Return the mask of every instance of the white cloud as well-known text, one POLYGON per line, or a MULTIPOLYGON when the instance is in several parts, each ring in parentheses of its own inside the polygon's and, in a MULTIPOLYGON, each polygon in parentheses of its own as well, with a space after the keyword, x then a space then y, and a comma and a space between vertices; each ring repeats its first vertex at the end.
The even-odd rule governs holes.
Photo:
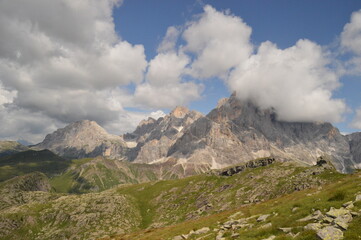
POLYGON ((190 61, 189 57, 182 53, 177 53, 174 51, 160 52, 155 58, 150 61, 146 77, 146 81, 142 84, 137 86, 134 96, 134 102, 141 106, 144 106, 156 108, 172 108, 178 105, 186 105, 192 101, 199 98, 203 89, 202 86, 193 82, 186 82, 182 80, 187 71, 187 66, 190 61))
POLYGON ((144 106, 152 106, 158 108, 173 108, 179 105, 186 105, 192 101, 199 99, 200 95, 203 90, 203 86, 190 82, 183 82, 185 83, 180 83, 168 85, 168 84, 161 86, 156 87, 147 83, 140 85, 136 90, 135 94, 136 102, 144 106))
POLYGON ((17 91, 11 90, 13 91, 10 91, 6 89, 3 88, 1 84, 0 85, 0 107, 4 107, 3 105, 8 103, 12 103, 17 94, 17 91))
POLYGON ((133 45, 121 39, 115 32, 112 14, 113 8, 120 5, 122 1, 114 0, 58 0, 54 1, 38 0, 26 1, 14 0, 0 2, 0 81, 1 85, 0 96, 0 104, 8 104, 1 106, 0 118, 2 126, 12 125, 17 127, 8 127, 0 136, 12 137, 9 132, 13 131, 13 137, 26 138, 31 141, 38 140, 37 134, 45 134, 50 129, 43 127, 41 132, 32 122, 39 124, 55 126, 52 122, 57 122, 56 126, 82 119, 88 119, 95 120, 104 125, 119 119, 119 114, 125 115, 124 104, 116 101, 124 101, 129 94, 119 89, 132 83, 137 84, 142 83, 147 65, 143 45, 133 45), (8 119, 12 119, 11 124, 8 119))
POLYGON ((286 49, 280 49, 275 45, 269 42, 262 43, 258 50, 257 54, 251 56, 247 61, 243 62, 232 72, 228 81, 230 89, 237 92, 237 96, 244 100, 252 100, 260 106, 264 108, 274 107, 280 120, 291 121, 326 121, 337 122, 342 120, 342 115, 346 110, 346 106, 343 100, 332 98, 332 92, 340 86, 337 74, 327 67, 330 61, 327 55, 320 46, 308 40, 300 40, 293 46, 286 49))
POLYGON ((155 58, 150 61, 148 71, 146 76, 147 80, 154 86, 157 87, 167 84, 171 84, 170 85, 178 83, 181 79, 186 67, 189 62, 189 58, 183 54, 179 55, 174 52, 170 52, 168 53, 162 53, 158 54, 155 58))
POLYGON ((163 39, 157 50, 159 51, 157 52, 164 52, 173 51, 175 50, 177 41, 180 34, 180 32, 176 27, 172 26, 167 29, 166 35, 163 39))
POLYGON ((341 47, 344 52, 351 53, 349 60, 344 62, 344 68, 345 66, 344 74, 357 75, 361 75, 361 9, 359 11, 352 13, 351 17, 350 22, 345 25, 341 34, 341 47))
POLYGON ((355 116, 353 120, 350 125, 352 127, 357 129, 361 129, 361 108, 357 109, 355 112, 355 116))
POLYGON ((355 53, 359 55, 361 55, 361 10, 358 11, 353 13, 352 13, 350 22, 345 25, 343 31, 341 35, 341 46, 345 48, 347 50, 355 53))
POLYGON ((196 58, 191 65, 191 73, 194 77, 203 78, 208 78, 216 76, 224 77, 232 67, 247 59, 252 52, 253 47, 250 42, 251 28, 244 23, 241 18, 232 15, 227 12, 219 12, 207 4, 204 8, 204 13, 201 14, 198 19, 193 22, 189 22, 182 36, 187 43, 183 50, 189 52, 196 54, 196 58))
POLYGON ((12 105, 5 108, 0 106, 0 121, 2 126, 5 126, 0 129, 0 140, 14 140, 25 139, 33 143, 41 142, 44 138, 44 134, 52 132, 59 128, 64 126, 64 124, 56 120, 52 119, 41 113, 35 113, 31 111, 24 109, 18 108, 12 105))

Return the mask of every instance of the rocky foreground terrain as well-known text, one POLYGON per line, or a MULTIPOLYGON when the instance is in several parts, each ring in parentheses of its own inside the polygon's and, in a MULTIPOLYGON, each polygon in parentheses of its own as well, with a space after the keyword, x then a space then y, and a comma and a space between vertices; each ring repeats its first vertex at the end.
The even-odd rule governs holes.
POLYGON ((155 181, 138 184, 119 185, 97 193, 76 194, 60 193, 54 190, 52 181, 44 174, 35 172, 8 180, 0 184, 0 239, 172 239, 176 240, 183 239, 329 239, 318 237, 333 231, 340 237, 331 239, 358 239, 346 237, 361 234, 359 225, 361 221, 359 215, 361 207, 360 196, 361 192, 360 173, 345 175, 336 172, 333 166, 326 161, 320 159, 317 166, 303 167, 288 163, 281 163, 267 158, 256 160, 252 163, 223 169, 181 179, 155 181))

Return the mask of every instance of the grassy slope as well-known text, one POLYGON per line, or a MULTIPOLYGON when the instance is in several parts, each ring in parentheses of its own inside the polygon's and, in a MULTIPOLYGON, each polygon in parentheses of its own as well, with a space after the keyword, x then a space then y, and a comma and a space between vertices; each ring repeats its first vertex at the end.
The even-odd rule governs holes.
POLYGON ((118 160, 107 159, 99 157, 92 159, 79 159, 73 160, 69 168, 61 174, 58 175, 51 178, 51 184, 56 192, 67 193, 78 193, 97 192, 112 188, 113 187, 120 184, 134 184, 144 182, 148 182, 157 180, 163 177, 162 172, 157 171, 156 166, 144 164, 138 164, 118 161, 118 160))
POLYGON ((19 152, 29 150, 28 147, 25 146, 15 141, 0 141, 0 157, 10 155, 19 152))
MULTIPOLYGON (((314 239, 318 239, 313 231, 303 231, 303 226, 310 222, 297 222, 296 220, 300 219, 310 214, 312 209, 321 210, 324 214, 331 207, 339 208, 344 203, 355 199, 355 195, 361 192, 361 172, 344 176, 324 173, 321 177, 332 181, 333 183, 327 184, 320 188, 314 188, 296 192, 289 194, 257 204, 253 204, 207 216, 194 220, 182 222, 178 224, 162 228, 149 229, 118 237, 114 239, 145 239, 149 240, 156 239, 172 239, 175 235, 186 234, 191 231, 204 227, 219 228, 219 222, 226 222, 231 215, 238 212, 243 212, 242 218, 260 214, 274 214, 264 223, 258 223, 254 220, 252 223, 256 225, 250 230, 238 230, 242 240, 252 240, 263 239, 273 235, 277 236, 276 240, 287 239, 314 239), (297 238, 292 238, 278 229, 281 227, 292 227, 294 233, 301 231, 301 233, 297 238), (268 222, 272 222, 272 227, 267 229, 256 229, 260 226, 268 222), (293 207, 298 207, 298 211, 292 212, 293 207), (274 213, 278 214, 276 217, 274 213)), ((345 239, 361 239, 361 217, 355 217, 345 234, 345 239)), ((202 239, 215 239, 216 233, 212 232, 202 239)), ((355 204, 355 211, 361 210, 361 201, 355 204)), ((198 235, 189 239, 195 239, 201 237, 198 235)), ((228 235, 227 239, 231 239, 228 235)))
MULTIPOLYGON (((284 164, 277 163, 270 166, 246 170, 245 172, 228 177, 223 177, 211 175, 199 175, 177 180, 168 180, 120 186, 110 190, 97 193, 79 195, 53 196, 57 200, 38 201, 0 212, 3 218, 16 221, 20 227, 11 230, 10 234, 18 239, 22 239, 31 230, 33 238, 36 234, 41 234, 40 239, 55 239, 61 237, 63 232, 68 237, 75 235, 84 237, 93 234, 98 237, 115 234, 120 229, 133 233, 119 237, 118 239, 168 239, 180 234, 187 233, 192 229, 197 229, 204 226, 217 227, 217 221, 226 221, 227 217, 237 211, 242 211, 245 216, 249 216, 261 213, 278 212, 279 216, 268 219, 274 223, 272 229, 241 232, 245 239, 261 239, 265 236, 272 234, 282 237, 277 227, 282 226, 296 224, 294 220, 309 214, 312 208, 327 208, 332 205, 336 207, 354 197, 353 194, 361 190, 358 175, 343 175, 320 167, 305 168, 284 164), (342 192, 343 200, 327 201, 336 194, 341 195, 336 190, 342 192), (333 183, 322 188, 319 193, 308 197, 307 194, 317 192, 319 186, 328 183, 333 183), (73 218, 80 219, 85 222, 87 227, 79 228, 79 220, 68 221, 73 218), (262 203, 242 205, 246 201, 264 201, 262 203), (300 206, 299 211, 292 215, 291 210, 295 206, 300 206), (111 215, 115 206, 121 209, 115 215, 111 215), (33 220, 34 224, 28 224, 30 216, 33 220), (300 190, 310 188, 314 189, 295 192, 296 189, 300 190), (131 207, 131 211, 123 207, 127 205, 131 207)), ((306 233, 298 239, 313 239, 314 233, 306 233)), ((359 234, 353 230, 351 225, 349 234, 359 234)), ((9 235, 5 235, 2 239, 8 239, 9 235)), ((206 239, 215 239, 213 235, 206 239)))
MULTIPOLYGON (((159 182, 125 186, 118 189, 119 193, 133 196, 137 201, 143 217, 142 228, 166 225, 191 219, 232 208, 240 205, 245 201, 254 201, 273 198, 283 194, 293 192, 295 186, 302 182, 316 186, 328 181, 325 177, 312 175, 312 171, 306 168, 302 168, 277 164, 255 169, 250 169, 240 174, 237 174, 231 177, 224 177, 204 175, 200 175, 177 180, 157 181, 159 182), (291 176, 295 176, 293 180, 291 176)), ((332 173, 335 178, 340 175, 336 173, 332 173)))
POLYGON ((0 181, 6 180, 16 176, 20 176, 29 173, 33 172, 38 171, 42 172, 49 176, 54 175, 52 174, 60 173, 69 167, 70 161, 64 159, 58 156, 47 150, 36 151, 32 150, 16 153, 12 155, 0 157, 0 181))

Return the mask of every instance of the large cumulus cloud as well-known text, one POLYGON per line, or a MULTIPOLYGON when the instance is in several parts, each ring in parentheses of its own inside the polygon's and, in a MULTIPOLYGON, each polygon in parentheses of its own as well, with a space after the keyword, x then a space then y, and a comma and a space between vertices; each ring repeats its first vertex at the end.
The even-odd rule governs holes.
POLYGON ((102 1, 92 0, 61 0, 53 1, 37 0, 27 1, 13 0, 0 2, 0 79, 1 83, 0 100, 1 107, 0 112, 1 126, 9 126, 6 133, 1 133, 2 138, 17 137, 22 134, 30 140, 36 141, 49 130, 49 126, 61 126, 70 122, 82 119, 92 119, 106 126, 112 126, 113 130, 118 127, 117 132, 129 130, 137 124, 139 117, 135 117, 133 124, 129 116, 146 115, 129 113, 124 109, 123 101, 130 93, 121 88, 130 84, 138 84, 142 82, 147 63, 142 45, 134 45, 120 38, 115 32, 112 14, 113 8, 121 4, 120 0, 106 0, 102 1), (42 131, 28 122, 40 123, 44 126, 42 131), (123 122, 119 119, 129 119, 123 122))
POLYGON ((251 42, 251 29, 241 18, 231 15, 228 11, 220 12, 209 6, 204 6, 204 12, 198 19, 187 24, 182 36, 187 44, 180 50, 196 54, 190 64, 188 72, 195 77, 206 78, 217 76, 223 78, 231 91, 236 91, 239 98, 252 101, 264 108, 274 108, 278 114, 278 119, 286 121, 328 121, 337 122, 342 120, 342 116, 346 109, 346 105, 342 99, 336 99, 331 95, 340 85, 338 76, 334 70, 328 66, 333 62, 328 53, 320 46, 309 40, 300 40, 293 46, 286 49, 280 49, 273 43, 266 41, 255 47, 251 42))

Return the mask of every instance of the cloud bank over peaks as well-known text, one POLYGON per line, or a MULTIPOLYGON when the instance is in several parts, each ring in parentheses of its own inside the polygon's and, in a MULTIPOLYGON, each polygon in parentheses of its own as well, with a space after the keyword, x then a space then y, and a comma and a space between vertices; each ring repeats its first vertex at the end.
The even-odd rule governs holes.
POLYGON ((280 49, 274 44, 270 42, 265 42, 260 45, 256 53, 244 62, 240 63, 238 67, 232 71, 227 81, 231 90, 237 91, 237 96, 244 100, 252 100, 260 106, 264 108, 274 107, 280 120, 289 121, 325 121, 338 122, 342 120, 342 115, 346 110, 346 105, 343 100, 332 98, 332 92, 340 86, 338 77, 334 71, 327 67, 331 60, 320 46, 308 40, 300 40, 293 46, 286 49, 280 49))
POLYGON ((344 100, 333 98, 332 94, 340 85, 339 78, 335 71, 329 67, 333 60, 325 49, 313 42, 302 38, 293 46, 286 49, 280 49, 274 44, 268 41, 262 43, 257 48, 250 41, 252 30, 242 19, 229 13, 229 11, 218 11, 206 4, 203 12, 194 20, 184 25, 182 33, 172 34, 175 30, 169 29, 165 39, 173 39, 165 42, 175 42, 174 38, 169 36, 180 35, 185 41, 185 46, 180 46, 179 51, 189 55, 190 61, 188 65, 184 65, 184 72, 196 78, 206 79, 213 77, 219 77, 224 80, 231 92, 236 91, 238 97, 244 100, 252 100, 264 109, 272 107, 277 111, 279 120, 290 121, 324 121, 339 122, 347 108, 344 100))

